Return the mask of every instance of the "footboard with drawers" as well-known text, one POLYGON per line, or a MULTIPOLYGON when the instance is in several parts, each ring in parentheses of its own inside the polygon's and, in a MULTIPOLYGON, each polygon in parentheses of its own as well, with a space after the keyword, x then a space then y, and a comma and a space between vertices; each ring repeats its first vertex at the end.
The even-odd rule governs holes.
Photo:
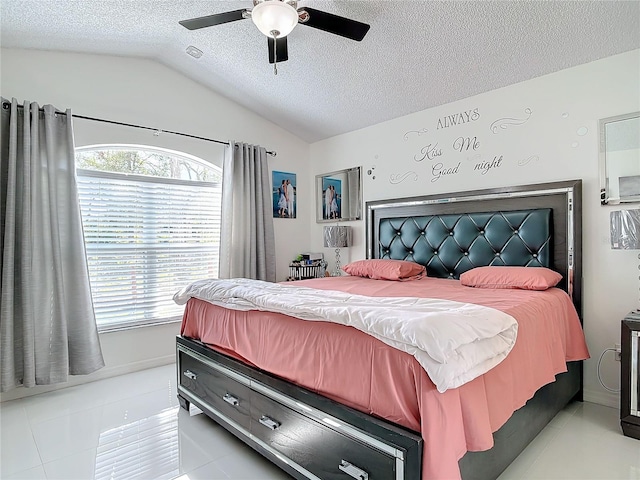
POLYGON ((177 337, 178 393, 181 406, 186 409, 193 403, 231 432, 296 478, 346 480, 353 478, 360 480, 392 479, 401 480, 415 480, 419 479, 422 439, 419 435, 382 420, 374 420, 359 412, 269 375, 248 368, 243 364, 210 349, 195 340, 177 337))

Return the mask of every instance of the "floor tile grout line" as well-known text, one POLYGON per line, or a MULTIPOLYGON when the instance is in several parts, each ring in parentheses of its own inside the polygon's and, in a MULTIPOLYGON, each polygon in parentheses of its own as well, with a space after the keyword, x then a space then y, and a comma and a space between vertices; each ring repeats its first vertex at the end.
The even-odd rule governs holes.
MULTIPOLYGON (((21 399, 15 399, 18 403, 19 407, 23 412, 28 424, 29 432, 39 458, 40 462, 38 465, 33 465, 25 469, 14 472, 9 475, 14 475, 40 466, 44 469, 42 461, 42 457, 32 429, 30 419, 21 399)), ((14 400, 10 401, 13 402, 14 400)))
MULTIPOLYGON (((114 399, 111 401, 107 401, 88 407, 76 410, 44 419, 35 423, 37 425, 52 420, 61 418, 65 416, 88 411, 95 408, 102 407, 115 403, 132 399, 139 396, 148 394, 169 388, 172 392, 174 386, 169 383, 169 387, 165 386, 164 387, 141 391, 135 394, 129 395, 125 397, 114 399)), ((26 407, 24 407, 28 418, 31 422, 31 417, 26 407)), ((52 392, 46 392, 33 396, 45 395, 52 392)), ((91 383, 97 383, 96 381, 91 383)))
POLYGON ((40 448, 36 440, 31 419, 25 406, 23 404, 22 408, 23 408, 25 412, 25 416, 27 420, 29 429, 31 436, 33 442, 39 457, 40 461, 40 465, 46 477, 46 472, 44 469, 44 464, 41 452, 40 453, 40 448))
POLYGON ((69 455, 66 455, 62 457, 49 461, 45 463, 45 462, 42 463, 42 467, 47 478, 48 479, 47 471, 45 467, 45 465, 49 465, 53 463, 62 461, 66 459, 68 459, 76 455, 82 454, 92 450, 96 450, 97 452, 97 447, 90 447, 92 448, 88 448, 77 451, 75 451, 69 455))

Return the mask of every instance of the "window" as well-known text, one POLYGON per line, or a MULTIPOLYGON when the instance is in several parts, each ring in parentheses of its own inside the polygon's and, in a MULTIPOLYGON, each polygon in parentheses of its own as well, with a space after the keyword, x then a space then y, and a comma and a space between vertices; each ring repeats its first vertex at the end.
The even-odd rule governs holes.
POLYGON ((184 309, 171 299, 174 293, 192 281, 203 278, 217 277, 220 230, 221 169, 193 156, 152 147, 108 145, 76 148, 77 178, 94 306, 99 330, 106 331, 179 320, 184 309))

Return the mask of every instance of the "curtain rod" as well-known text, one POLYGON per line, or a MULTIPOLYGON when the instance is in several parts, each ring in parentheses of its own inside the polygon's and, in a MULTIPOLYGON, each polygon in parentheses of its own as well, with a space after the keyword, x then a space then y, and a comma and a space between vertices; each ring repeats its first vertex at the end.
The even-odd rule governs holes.
MULTIPOLYGON (((166 133, 183 136, 200 140, 227 145, 231 145, 229 142, 197 136, 189 134, 150 127, 126 123, 109 120, 86 116, 73 114, 72 117, 82 119, 130 127, 149 130, 160 133, 166 133)), ((6 110, 12 105, 8 102, 3 102, 2 108, 6 110)), ((277 152, 267 150, 267 154, 274 156, 277 156, 277 152)), ((57 114, 66 115, 66 112, 56 111, 57 114)), ((18 108, 24 108, 24 105, 18 105, 18 108)), ((41 112, 42 108, 40 108, 41 112)))

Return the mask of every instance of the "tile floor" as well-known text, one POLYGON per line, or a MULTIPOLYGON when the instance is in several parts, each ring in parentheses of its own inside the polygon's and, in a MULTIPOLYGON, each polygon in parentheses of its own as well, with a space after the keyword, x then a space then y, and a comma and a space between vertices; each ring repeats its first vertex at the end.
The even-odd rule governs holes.
MULTIPOLYGON (((289 479, 291 478, 192 407, 192 412, 186 412, 177 405, 174 366, 170 365, 0 404, 0 478, 5 479, 168 479, 191 480, 235 479, 289 479)), ((589 403, 573 403, 561 412, 501 476, 500 480, 529 479, 628 479, 640 480, 640 441, 624 437, 620 434, 617 410, 589 403)))

